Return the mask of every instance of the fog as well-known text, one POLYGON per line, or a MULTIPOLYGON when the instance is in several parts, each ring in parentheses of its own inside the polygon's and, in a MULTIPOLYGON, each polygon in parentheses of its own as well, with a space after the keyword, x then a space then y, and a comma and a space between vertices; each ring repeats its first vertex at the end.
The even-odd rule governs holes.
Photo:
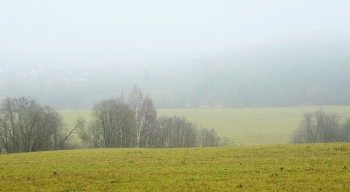
POLYGON ((63 109, 76 108, 87 108, 102 99, 113 97, 121 93, 127 94, 135 83, 152 97, 157 107, 250 107, 316 105, 341 105, 350 104, 350 78, 347 73, 350 69, 350 3, 346 1, 299 1, 205 1, 20 1, 10 1, 0 0, 0 98, 23 96, 31 96, 41 103, 63 109))

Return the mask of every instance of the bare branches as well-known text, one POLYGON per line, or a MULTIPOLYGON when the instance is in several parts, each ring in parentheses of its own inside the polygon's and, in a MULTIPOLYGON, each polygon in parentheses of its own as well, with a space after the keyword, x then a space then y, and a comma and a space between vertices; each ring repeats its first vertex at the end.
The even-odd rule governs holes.
POLYGON ((330 113, 326 113, 323 111, 319 110, 312 113, 309 112, 304 114, 303 119, 300 124, 299 129, 297 129, 292 137, 292 143, 309 143, 326 142, 324 143, 331 142, 336 142, 345 141, 347 137, 343 135, 347 132, 347 122, 342 126, 339 125, 339 119, 338 115, 330 113))
POLYGON ((78 132, 74 132, 78 129, 80 129, 84 128, 86 121, 87 120, 81 117, 78 117, 76 121, 75 122, 75 126, 67 135, 64 139, 63 142, 64 142, 69 138, 72 133, 76 133, 78 132))
POLYGON ((196 126, 187 121, 182 117, 163 117, 159 119, 157 117, 157 113, 154 107, 152 99, 148 96, 143 97, 142 90, 135 86, 134 88, 128 97, 128 103, 124 103, 123 97, 115 99, 104 100, 94 106, 92 110, 93 121, 88 128, 79 133, 81 138, 91 147, 177 147, 218 146, 220 139, 214 130, 203 129, 205 132, 205 136, 201 139, 206 145, 198 145, 198 130, 196 126))
POLYGON ((146 145, 146 141, 142 141, 142 139, 154 129, 157 117, 156 110, 154 109, 153 102, 151 98, 147 96, 144 99, 141 89, 140 89, 135 85, 132 92, 130 94, 128 99, 129 105, 134 113, 134 120, 136 135, 136 143, 137 147, 145 147, 146 145))
POLYGON ((110 148, 113 147, 128 147, 132 146, 132 132, 134 126, 133 121, 134 116, 133 112, 130 107, 123 102, 123 99, 118 98, 114 99, 104 100, 94 106, 92 110, 92 114, 93 120, 90 124, 87 130, 81 130, 80 136, 84 141, 89 143, 90 146, 101 146, 110 148))
POLYGON ((43 150, 49 150, 56 149, 56 139, 61 127, 63 125, 61 116, 56 112, 47 106, 42 107, 33 100, 25 97, 19 98, 6 98, 2 104, 0 112, 0 142, 1 148, 4 148, 7 153, 24 152, 43 150))
POLYGON ((217 134, 214 129, 210 129, 210 130, 206 128, 202 128, 200 131, 199 136, 199 143, 201 147, 210 147, 219 146, 219 144, 221 140, 221 138, 217 136, 217 134))

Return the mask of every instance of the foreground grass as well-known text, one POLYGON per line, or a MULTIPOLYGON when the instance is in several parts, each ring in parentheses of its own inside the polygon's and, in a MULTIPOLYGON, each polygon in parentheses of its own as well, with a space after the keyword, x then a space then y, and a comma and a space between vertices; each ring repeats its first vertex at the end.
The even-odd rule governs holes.
POLYGON ((208 148, 178 149, 106 149, 80 150, 45 152, 0 155, 0 191, 241 191, 350 191, 348 183, 350 176, 350 144, 346 143, 331 144, 287 145, 208 148))

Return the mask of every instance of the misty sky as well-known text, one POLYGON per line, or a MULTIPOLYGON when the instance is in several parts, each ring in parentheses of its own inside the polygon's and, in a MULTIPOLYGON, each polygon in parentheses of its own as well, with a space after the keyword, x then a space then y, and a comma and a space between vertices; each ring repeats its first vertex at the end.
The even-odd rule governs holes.
POLYGON ((294 39, 349 39, 350 29, 350 1, 344 0, 313 0, 305 1, 297 0, 289 1, 275 0, 263 1, 253 0, 249 1, 243 0, 199 0, 185 1, 175 0, 171 1, 153 0, 146 1, 142 0, 108 1, 104 0, 94 1, 82 0, 78 1, 24 0, 0 0, 0 66, 12 64, 45 66, 63 64, 83 64, 144 65, 178 64, 188 62, 204 55, 228 54, 241 47, 254 46, 276 42, 287 42, 294 39))

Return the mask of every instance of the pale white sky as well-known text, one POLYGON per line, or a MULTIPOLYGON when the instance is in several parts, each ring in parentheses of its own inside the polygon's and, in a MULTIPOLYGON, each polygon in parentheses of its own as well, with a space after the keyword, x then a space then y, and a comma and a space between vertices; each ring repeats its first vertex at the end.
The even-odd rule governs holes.
POLYGON ((178 0, 167 1, 157 0, 127 0, 123 1, 91 0, 68 1, 36 0, 0 0, 0 65, 14 64, 32 65, 38 63, 48 65, 80 63, 128 64, 136 65, 174 63, 184 62, 206 54, 215 55, 223 52, 228 53, 237 49, 241 46, 251 46, 273 42, 301 38, 329 39, 342 38, 349 39, 350 29, 350 1, 344 0, 310 0, 306 1, 298 0, 253 0, 249 1, 243 0, 186 0, 182 1, 178 0))

